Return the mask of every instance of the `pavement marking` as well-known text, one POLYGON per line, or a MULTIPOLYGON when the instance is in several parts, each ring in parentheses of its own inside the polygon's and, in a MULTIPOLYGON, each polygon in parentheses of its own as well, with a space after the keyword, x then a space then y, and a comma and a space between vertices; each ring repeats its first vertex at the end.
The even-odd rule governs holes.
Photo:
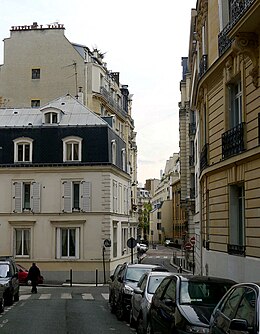
POLYGON ((101 294, 102 296, 105 300, 109 300, 109 294, 107 293, 103 293, 101 294))
POLYGON ((83 299, 88 300, 94 300, 94 296, 93 298, 92 294, 88 293, 83 293, 82 296, 83 299))
POLYGON ((72 299, 72 297, 71 293, 62 293, 61 295, 61 299, 72 299))
POLYGON ((26 300, 30 298, 32 296, 30 295, 20 295, 19 299, 22 300, 26 300))
POLYGON ((51 294, 41 294, 39 298, 40 299, 50 299, 51 298, 51 294))

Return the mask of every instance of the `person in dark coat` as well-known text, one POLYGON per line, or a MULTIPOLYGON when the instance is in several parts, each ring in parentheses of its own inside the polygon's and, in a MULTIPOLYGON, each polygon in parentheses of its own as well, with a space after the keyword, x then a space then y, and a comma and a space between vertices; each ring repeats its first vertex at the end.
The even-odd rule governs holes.
POLYGON ((32 288, 31 292, 33 293, 37 293, 37 283, 40 276, 40 270, 36 265, 36 263, 32 263, 32 265, 29 270, 27 278, 27 280, 31 280, 32 288))

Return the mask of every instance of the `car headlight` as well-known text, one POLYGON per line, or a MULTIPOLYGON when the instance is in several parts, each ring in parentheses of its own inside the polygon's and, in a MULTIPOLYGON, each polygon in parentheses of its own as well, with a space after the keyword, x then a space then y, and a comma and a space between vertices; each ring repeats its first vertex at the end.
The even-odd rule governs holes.
POLYGON ((133 288, 127 285, 125 285, 123 289, 123 291, 125 294, 132 295, 133 293, 133 288))
POLYGON ((189 333, 207 334, 209 333, 209 328, 205 327, 195 326, 189 325, 187 326, 186 327, 186 331, 189 333))

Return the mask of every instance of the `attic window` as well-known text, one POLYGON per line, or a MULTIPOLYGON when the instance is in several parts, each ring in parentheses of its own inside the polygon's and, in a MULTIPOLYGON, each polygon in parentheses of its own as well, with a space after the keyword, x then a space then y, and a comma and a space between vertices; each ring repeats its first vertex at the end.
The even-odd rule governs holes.
POLYGON ((58 122, 58 114, 55 112, 47 112, 47 114, 46 112, 44 116, 45 118, 45 123, 48 124, 57 124, 58 122))

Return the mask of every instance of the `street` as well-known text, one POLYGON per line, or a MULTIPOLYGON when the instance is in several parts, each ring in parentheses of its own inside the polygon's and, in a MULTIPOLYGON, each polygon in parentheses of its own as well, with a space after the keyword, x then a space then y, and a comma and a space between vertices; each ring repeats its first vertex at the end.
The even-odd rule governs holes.
MULTIPOLYGON (((53 333, 57 334, 92 333, 106 334, 111 332, 128 334, 135 332, 126 321, 118 321, 115 315, 111 314, 108 302, 108 285, 100 286, 87 285, 73 286, 43 286, 39 285, 37 294, 31 294, 31 286, 20 286, 20 300, 9 307, 5 307, 4 313, 0 314, 0 333, 3 334, 32 334, 53 333)), ((143 259, 143 263, 154 263, 163 265, 169 270, 173 272, 177 270, 171 266, 170 262, 173 250, 160 245, 157 250, 150 248, 143 259)))

